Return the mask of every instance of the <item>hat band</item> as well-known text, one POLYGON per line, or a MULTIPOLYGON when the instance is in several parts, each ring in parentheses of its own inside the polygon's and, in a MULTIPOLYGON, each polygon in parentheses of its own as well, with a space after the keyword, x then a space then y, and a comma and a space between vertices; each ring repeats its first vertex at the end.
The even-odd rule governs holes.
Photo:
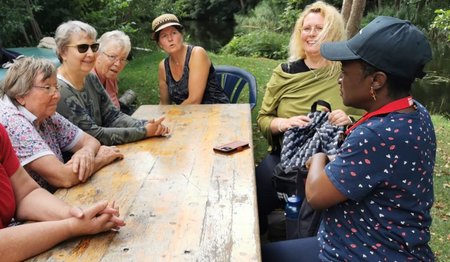
POLYGON ((158 31, 158 30, 160 27, 169 23, 175 23, 179 26, 181 27, 181 24, 176 20, 165 20, 165 21, 157 25, 155 29, 154 30, 155 32, 158 31))

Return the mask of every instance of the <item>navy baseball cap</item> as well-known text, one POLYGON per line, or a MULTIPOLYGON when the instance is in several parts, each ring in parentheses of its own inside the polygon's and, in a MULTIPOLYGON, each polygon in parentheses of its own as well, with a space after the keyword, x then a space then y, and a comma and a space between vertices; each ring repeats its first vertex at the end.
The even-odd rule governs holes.
POLYGON ((362 29, 354 36, 350 39, 346 41, 322 43, 320 50, 322 56, 331 61, 362 60, 382 71, 401 78, 411 80, 425 76, 423 69, 426 63, 432 59, 432 53, 430 45, 423 33, 415 26, 408 21, 388 16, 379 16, 362 29))

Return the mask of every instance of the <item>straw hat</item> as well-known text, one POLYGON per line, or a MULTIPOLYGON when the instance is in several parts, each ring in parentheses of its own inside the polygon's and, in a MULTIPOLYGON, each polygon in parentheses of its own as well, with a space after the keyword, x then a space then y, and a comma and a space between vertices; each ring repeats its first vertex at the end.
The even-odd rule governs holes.
POLYGON ((154 19, 152 23, 152 29, 153 33, 155 33, 161 31, 161 30, 170 26, 177 26, 182 28, 183 26, 180 24, 178 19, 175 15, 171 14, 163 14, 154 19))

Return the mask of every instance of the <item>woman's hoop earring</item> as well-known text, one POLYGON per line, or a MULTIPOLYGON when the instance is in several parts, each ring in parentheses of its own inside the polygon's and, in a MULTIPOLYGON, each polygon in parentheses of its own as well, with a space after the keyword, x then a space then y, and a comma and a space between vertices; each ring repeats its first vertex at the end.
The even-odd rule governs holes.
POLYGON ((374 101, 376 101, 376 96, 375 91, 374 91, 372 86, 371 85, 370 93, 374 101))

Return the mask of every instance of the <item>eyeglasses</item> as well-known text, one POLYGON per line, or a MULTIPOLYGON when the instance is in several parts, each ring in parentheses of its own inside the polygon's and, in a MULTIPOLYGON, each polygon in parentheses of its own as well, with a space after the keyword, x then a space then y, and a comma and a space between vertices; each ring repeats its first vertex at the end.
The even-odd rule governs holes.
POLYGON ((126 58, 120 58, 119 56, 111 55, 108 54, 104 52, 101 52, 113 63, 115 63, 117 61, 121 62, 122 64, 126 64, 128 63, 128 59, 126 58))
POLYGON ((90 47, 93 53, 97 52, 99 48, 99 43, 95 43, 90 45, 89 44, 85 44, 71 45, 66 45, 69 47, 77 47, 78 52, 81 53, 86 53, 90 47))
POLYGON ((34 85, 31 87, 38 88, 39 88, 43 90, 50 95, 53 95, 57 93, 58 92, 60 92, 61 87, 60 85, 52 86, 38 86, 34 85))

